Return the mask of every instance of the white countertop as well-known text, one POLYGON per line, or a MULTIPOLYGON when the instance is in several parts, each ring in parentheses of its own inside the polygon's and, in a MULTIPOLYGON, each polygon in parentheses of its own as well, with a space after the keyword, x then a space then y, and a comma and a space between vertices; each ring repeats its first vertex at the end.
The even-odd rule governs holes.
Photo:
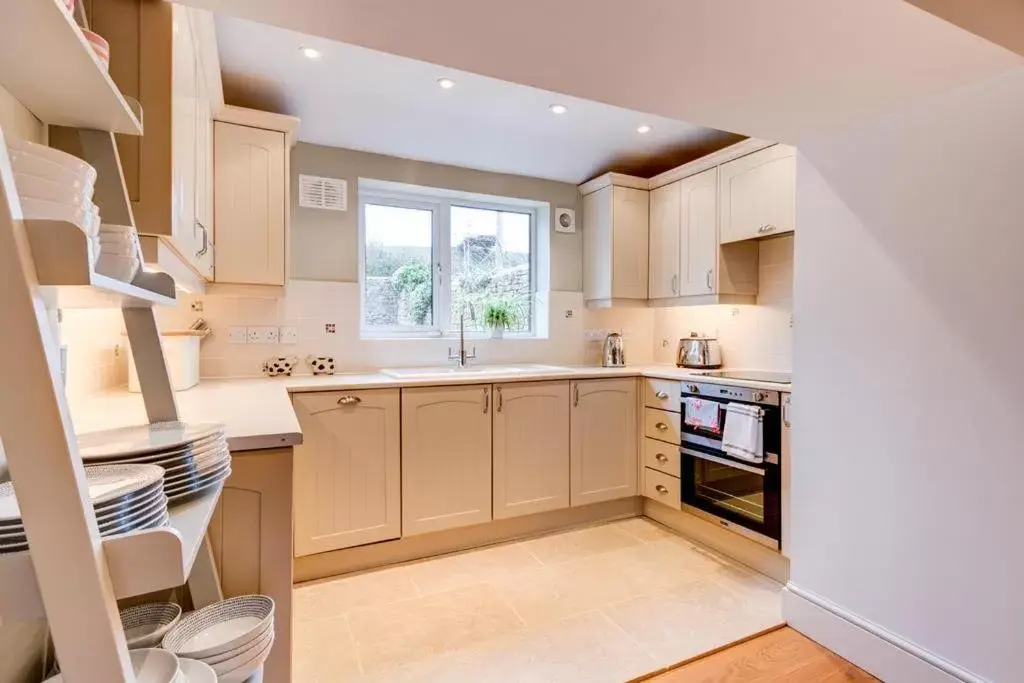
MULTIPOLYGON (((676 380, 696 381, 786 392, 792 391, 792 385, 707 377, 688 370, 665 365, 606 368, 589 366, 539 370, 508 374, 474 373, 470 375, 453 372, 451 376, 422 378, 397 378, 381 373, 356 373, 327 376, 299 376, 275 378, 228 379, 207 379, 191 389, 176 393, 179 415, 182 420, 190 422, 225 422, 229 446, 233 452, 298 445, 302 440, 301 430, 291 404, 290 393, 379 388, 594 378, 639 376, 676 380)), ((82 433, 147 422, 142 396, 121 388, 98 394, 69 399, 72 418, 77 432, 82 433)))

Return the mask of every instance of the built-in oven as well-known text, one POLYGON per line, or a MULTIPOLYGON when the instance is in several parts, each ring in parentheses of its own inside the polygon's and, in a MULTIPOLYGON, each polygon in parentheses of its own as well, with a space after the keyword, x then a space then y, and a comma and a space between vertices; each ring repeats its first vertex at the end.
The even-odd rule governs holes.
POLYGON ((682 383, 681 480, 681 496, 684 509, 776 550, 780 548, 781 532, 781 395, 776 391, 708 383, 682 383), (732 457, 723 450, 722 439, 728 417, 726 407, 730 402, 759 407, 762 418, 762 460, 758 462, 732 457), (687 397, 718 404, 718 429, 687 423, 687 397))

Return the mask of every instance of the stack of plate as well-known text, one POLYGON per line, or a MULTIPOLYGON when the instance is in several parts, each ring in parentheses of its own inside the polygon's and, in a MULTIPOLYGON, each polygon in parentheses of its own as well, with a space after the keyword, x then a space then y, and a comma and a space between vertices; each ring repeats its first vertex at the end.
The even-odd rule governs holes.
POLYGON ((142 463, 161 466, 166 472, 164 479, 164 492, 172 505, 185 501, 223 482, 231 473, 231 458, 226 441, 223 424, 215 423, 190 424, 179 422, 166 422, 134 426, 78 435, 79 453, 86 464, 107 464, 142 463))
MULTIPOLYGON (((85 467, 89 498, 93 506, 101 536, 110 536, 136 530, 153 528, 168 525, 167 498, 164 494, 164 469, 148 464, 116 464, 85 467)), ((0 483, 0 553, 20 552, 28 549, 28 542, 22 521, 13 482, 0 483)))
POLYGON ((274 639, 274 601, 267 596, 251 595, 228 599, 185 615, 163 638, 163 647, 181 657, 204 662, 213 668, 220 683, 242 683, 261 667, 271 651, 274 639))

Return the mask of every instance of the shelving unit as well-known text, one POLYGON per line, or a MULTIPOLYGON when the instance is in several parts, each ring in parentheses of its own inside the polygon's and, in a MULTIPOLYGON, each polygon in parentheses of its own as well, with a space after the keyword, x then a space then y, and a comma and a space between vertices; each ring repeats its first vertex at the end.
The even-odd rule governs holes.
MULTIPOLYGON (((201 588, 199 602, 217 598, 219 585, 206 538, 207 528, 221 494, 221 485, 184 505, 170 508, 171 526, 100 538, 60 374, 59 343, 51 332, 46 307, 121 308, 150 422, 178 419, 152 306, 174 304, 175 284, 169 274, 140 272, 130 284, 94 272, 88 237, 73 223, 53 220, 24 220, 3 135, 0 129, 0 312, 6 328, 4 353, 0 355, 0 437, 30 546, 28 551, 0 556, 0 622, 46 617, 66 682, 129 683, 134 680, 115 600, 186 584, 201 588)), ((105 222, 135 226, 113 133, 142 134, 141 111, 122 96, 94 54, 61 0, 19 0, 5 4, 0 29, 0 84, 51 129, 51 143, 90 162, 99 172, 94 197, 105 222)))

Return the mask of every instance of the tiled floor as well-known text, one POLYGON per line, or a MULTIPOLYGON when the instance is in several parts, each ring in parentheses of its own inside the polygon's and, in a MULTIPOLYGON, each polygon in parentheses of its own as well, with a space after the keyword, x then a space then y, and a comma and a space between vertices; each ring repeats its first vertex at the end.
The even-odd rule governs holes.
POLYGON ((295 623, 294 682, 303 683, 358 681, 517 682, 596 681, 621 682, 662 668, 782 623, 780 584, 700 547, 645 518, 636 518, 301 586, 295 590, 295 623))

